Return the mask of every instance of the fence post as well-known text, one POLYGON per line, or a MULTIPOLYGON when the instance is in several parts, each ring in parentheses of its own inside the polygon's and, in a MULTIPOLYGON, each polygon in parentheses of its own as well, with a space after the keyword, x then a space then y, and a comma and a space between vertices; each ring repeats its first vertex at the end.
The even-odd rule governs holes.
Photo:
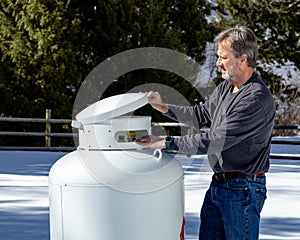
MULTIPOLYGON (((45 136, 45 147, 51 147, 51 137, 49 136, 45 136)), ((45 133, 51 133, 51 124, 50 122, 46 122, 46 126, 45 133)), ((47 119, 51 119, 51 109, 46 109, 46 113, 45 118, 47 119)))

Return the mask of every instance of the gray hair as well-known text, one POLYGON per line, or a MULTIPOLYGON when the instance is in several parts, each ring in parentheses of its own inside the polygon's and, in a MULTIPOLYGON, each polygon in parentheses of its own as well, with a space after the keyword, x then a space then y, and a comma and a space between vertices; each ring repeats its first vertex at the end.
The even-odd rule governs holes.
POLYGON ((224 42, 229 44, 232 50, 234 57, 237 58, 241 56, 242 54, 246 54, 247 56, 247 60, 249 68, 250 67, 255 68, 258 52, 257 39, 253 31, 250 29, 244 26, 238 26, 231 28, 224 31, 220 33, 216 36, 215 41, 218 45, 219 44, 224 42))

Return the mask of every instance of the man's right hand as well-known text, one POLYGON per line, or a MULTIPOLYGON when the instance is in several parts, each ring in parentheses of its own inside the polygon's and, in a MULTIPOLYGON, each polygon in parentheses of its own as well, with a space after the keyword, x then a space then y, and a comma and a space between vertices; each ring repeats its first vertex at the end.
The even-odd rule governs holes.
POLYGON ((169 107, 165 104, 163 104, 160 94, 157 92, 156 92, 151 91, 147 93, 147 96, 149 104, 155 109, 163 113, 167 113, 169 109, 169 107))

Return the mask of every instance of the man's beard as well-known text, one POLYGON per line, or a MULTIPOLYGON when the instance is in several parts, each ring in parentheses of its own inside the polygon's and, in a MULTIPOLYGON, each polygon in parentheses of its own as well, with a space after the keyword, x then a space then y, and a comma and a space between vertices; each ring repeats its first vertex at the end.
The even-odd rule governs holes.
POLYGON ((223 79, 224 79, 231 82, 233 85, 236 82, 241 73, 241 72, 236 63, 230 67, 231 68, 227 70, 225 75, 221 77, 223 77, 223 79))

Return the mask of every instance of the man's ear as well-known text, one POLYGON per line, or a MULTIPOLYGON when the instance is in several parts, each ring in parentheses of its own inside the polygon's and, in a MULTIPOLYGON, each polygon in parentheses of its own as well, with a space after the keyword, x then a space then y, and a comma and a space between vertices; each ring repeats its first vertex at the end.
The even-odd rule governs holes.
POLYGON ((240 60, 241 58, 241 63, 244 64, 246 64, 249 68, 250 66, 248 63, 248 55, 246 54, 242 54, 240 60))
POLYGON ((242 54, 241 57, 241 62, 247 62, 248 57, 247 54, 242 54))

